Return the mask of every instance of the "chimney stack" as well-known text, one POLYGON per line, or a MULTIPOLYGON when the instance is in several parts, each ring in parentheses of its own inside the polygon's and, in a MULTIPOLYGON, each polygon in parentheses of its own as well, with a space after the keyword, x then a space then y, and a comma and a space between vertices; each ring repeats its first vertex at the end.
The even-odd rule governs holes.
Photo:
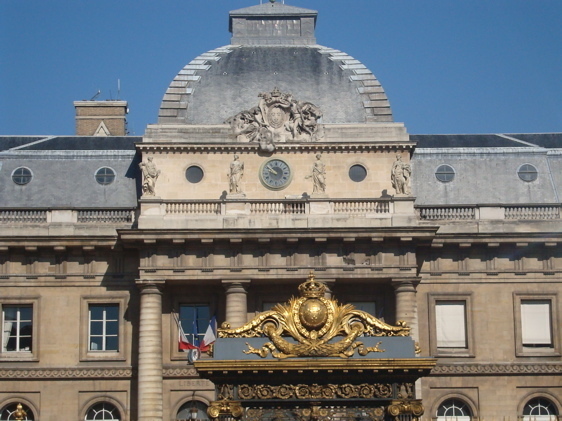
POLYGON ((81 136, 123 136, 127 135, 126 124, 126 115, 128 112, 128 105, 127 101, 111 100, 106 101, 75 101, 74 104, 76 112, 76 135, 81 136))

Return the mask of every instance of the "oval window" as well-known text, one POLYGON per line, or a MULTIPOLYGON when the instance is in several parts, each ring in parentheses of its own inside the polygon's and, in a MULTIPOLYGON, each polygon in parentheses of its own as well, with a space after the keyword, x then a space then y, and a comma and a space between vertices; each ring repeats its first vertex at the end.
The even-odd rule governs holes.
POLYGON ((114 181, 115 177, 115 173, 113 169, 106 167, 102 167, 96 171, 95 178, 97 182, 101 185, 108 185, 110 184, 114 181))
POLYGON ((364 180, 366 178, 367 172, 366 168, 362 165, 358 164, 351 166, 349 170, 349 176, 352 181, 356 182, 360 182, 364 180))
POLYGON ((537 168, 530 164, 524 164, 519 167, 518 172, 517 172, 520 179, 526 182, 530 182, 535 181, 538 177, 538 173, 537 168))
POLYGON ((33 177, 30 169, 29 169, 25 167, 20 167, 16 169, 15 169, 12 174, 12 179, 16 184, 21 185, 25 185, 29 183, 32 179, 33 177))
POLYGON ((198 166, 193 165, 193 166, 188 167, 186 171, 186 179, 191 183, 199 183, 202 179, 204 175, 202 168, 198 166))
POLYGON ((441 182, 445 183, 453 181, 453 180, 455 176, 455 172, 454 170, 451 166, 444 164, 438 167, 435 173, 436 178, 441 182))

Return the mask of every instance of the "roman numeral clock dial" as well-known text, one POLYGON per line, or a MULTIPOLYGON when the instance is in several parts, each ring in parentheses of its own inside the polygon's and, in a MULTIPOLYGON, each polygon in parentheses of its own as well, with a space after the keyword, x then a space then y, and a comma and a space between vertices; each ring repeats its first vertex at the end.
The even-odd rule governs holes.
POLYGON ((292 177, 292 172, 290 166, 285 161, 275 158, 264 162, 260 168, 259 177, 263 185, 269 189, 274 190, 282 190, 290 184, 292 177))

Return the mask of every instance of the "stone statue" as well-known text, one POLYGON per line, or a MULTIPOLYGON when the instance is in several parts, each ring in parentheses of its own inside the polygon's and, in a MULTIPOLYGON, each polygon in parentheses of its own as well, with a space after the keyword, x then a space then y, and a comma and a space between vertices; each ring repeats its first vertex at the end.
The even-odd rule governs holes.
POLYGON ((400 154, 396 155, 396 160, 393 164, 391 172, 391 178, 392 186, 395 190, 397 195, 410 195, 410 186, 411 168, 410 164, 403 162, 400 154))
POLYGON ((324 194, 326 189, 325 164, 321 160, 321 154, 316 154, 316 160, 313 166, 311 174, 304 178, 308 179, 312 178, 313 182, 313 194, 324 194))
POLYGON ((240 186, 240 182, 243 176, 244 172, 244 163, 240 161, 238 155, 234 155, 234 160, 230 163, 229 182, 229 190, 231 194, 241 194, 242 192, 240 186))
POLYGON ((142 171, 143 175, 143 183, 142 185, 143 195, 150 196, 155 196, 155 185, 161 171, 157 169, 155 164, 153 162, 153 157, 148 157, 148 162, 141 162, 139 165, 142 171))
POLYGON ((317 123, 322 116, 321 110, 312 103, 294 100, 291 94, 283 93, 276 87, 272 92, 261 93, 257 96, 260 98, 258 106, 241 112, 225 121, 231 126, 232 132, 240 142, 258 142, 262 151, 273 152, 275 142, 300 141, 317 141, 323 138, 323 128, 317 123))

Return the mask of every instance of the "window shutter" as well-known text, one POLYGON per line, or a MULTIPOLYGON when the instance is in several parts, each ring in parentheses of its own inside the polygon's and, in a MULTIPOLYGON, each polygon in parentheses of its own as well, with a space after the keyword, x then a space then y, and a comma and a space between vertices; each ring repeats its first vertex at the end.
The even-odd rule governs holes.
POLYGON ((550 300, 523 300, 521 304, 522 341, 523 345, 552 345, 551 324, 550 315, 551 311, 550 306, 550 300))
POLYGON ((436 303, 435 313, 436 317, 436 326, 437 348, 467 348, 466 329, 466 322, 465 309, 466 303, 463 301, 440 301, 436 303))

